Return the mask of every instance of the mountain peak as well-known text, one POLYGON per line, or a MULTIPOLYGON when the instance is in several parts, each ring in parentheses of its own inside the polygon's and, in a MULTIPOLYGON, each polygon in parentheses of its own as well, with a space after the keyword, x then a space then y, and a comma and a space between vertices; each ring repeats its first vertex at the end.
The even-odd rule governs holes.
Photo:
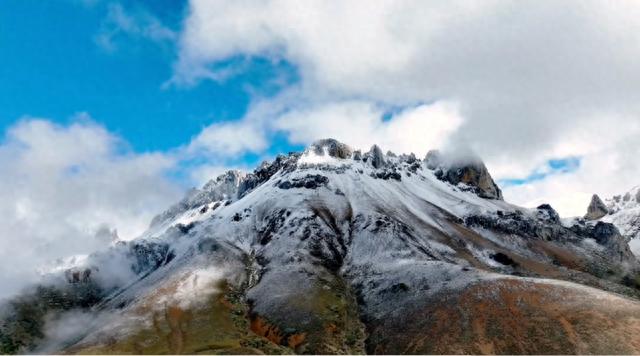
POLYGON ((344 159, 351 158, 353 154, 353 151, 351 147, 335 139, 331 138, 327 138, 325 139, 321 139, 314 142, 305 150, 305 153, 309 152, 319 156, 328 155, 335 158, 344 159))
POLYGON ((502 192, 492 178, 488 170, 483 162, 476 154, 443 153, 437 150, 430 150, 425 157, 425 163, 428 169, 434 170, 435 176, 454 185, 462 183, 472 188, 481 197, 490 199, 503 200, 502 192))
POLYGON ((140 239, 117 243, 112 249, 89 256, 77 265, 70 265, 67 273, 55 272, 56 284, 50 289, 38 289, 9 306, 9 317, 0 320, 0 352, 20 342, 26 346, 16 351, 38 350, 44 330, 56 330, 67 311, 59 305, 67 305, 94 318, 109 314, 109 320, 80 325, 44 353, 195 353, 199 352, 351 354, 362 353, 481 353, 473 347, 495 334, 495 353, 543 353, 538 339, 529 342, 528 334, 561 336, 567 326, 557 322, 558 315, 567 316, 573 330, 584 331, 581 341, 593 349, 575 349, 574 341, 564 343, 557 353, 586 353, 602 350, 601 341, 612 337, 610 323, 593 323, 590 312, 595 311, 620 323, 620 329, 629 330, 640 317, 640 303, 621 298, 622 294, 640 297, 640 265, 619 230, 607 222, 563 221, 548 203, 531 210, 505 203, 483 162, 476 156, 431 151, 423 161, 410 154, 385 154, 376 144, 365 154, 331 138, 314 142, 304 152, 281 155, 246 174, 231 170, 208 182, 163 213, 140 239), (525 328, 513 330, 514 311, 525 328), (617 316, 632 314, 636 318, 621 322, 617 316), (248 345, 252 348, 220 348, 224 345, 248 345), (584 305, 585 295, 592 296, 595 304, 584 305), (599 291, 572 283, 577 282, 604 289, 599 291), (415 342, 427 338, 435 343, 415 342), (25 336, 25 323, 32 334, 25 336), (439 325, 451 325, 442 332, 439 325))
POLYGON ((386 162, 385 156, 379 146, 374 144, 371 148, 369 152, 366 154, 371 158, 371 162, 374 168, 380 168, 384 166, 386 162))
POLYGON ((591 220, 596 220, 603 217, 608 214, 608 209, 604 203, 597 194, 594 194, 588 207, 587 212, 584 219, 591 220))

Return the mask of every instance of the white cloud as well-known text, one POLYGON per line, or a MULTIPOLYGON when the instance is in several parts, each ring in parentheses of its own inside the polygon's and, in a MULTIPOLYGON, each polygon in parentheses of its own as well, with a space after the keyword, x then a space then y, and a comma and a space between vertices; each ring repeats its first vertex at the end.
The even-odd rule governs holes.
POLYGON ((35 280, 37 268, 53 260, 73 255, 89 253, 109 243, 103 238, 105 227, 116 229, 120 238, 132 239, 145 230, 154 215, 178 199, 181 191, 162 175, 174 165, 173 159, 158 153, 134 154, 127 149, 126 143, 87 119, 85 114, 85 118, 67 126, 60 126, 43 119, 25 118, 9 129, 0 147, 0 212, 3 222, 0 226, 0 258, 3 262, 0 266, 0 298, 35 280))
MULTIPOLYGON (((581 185, 562 181, 566 176, 553 176, 554 182, 535 182, 526 188, 539 195, 570 202, 573 196, 587 196, 585 192, 623 190, 638 183, 630 173, 632 164, 611 166, 610 160, 625 156, 623 150, 638 150, 638 145, 626 142, 626 132, 635 132, 640 120, 640 47, 636 34, 640 32, 640 5, 634 1, 428 1, 241 1, 220 1, 192 0, 180 39, 180 50, 174 81, 191 83, 217 76, 210 65, 237 56, 258 56, 284 59, 295 65, 300 73, 301 82, 283 98, 270 99, 281 113, 259 121, 263 131, 271 127, 284 130, 294 142, 307 142, 318 136, 335 136, 358 147, 374 140, 398 150, 426 150, 439 139, 470 147, 483 157, 496 178, 524 177, 553 158, 582 157, 584 167, 572 175, 585 182, 581 185), (417 102, 456 103, 457 109, 450 122, 435 119, 437 136, 429 136, 423 119, 397 117, 390 122, 380 122, 380 107, 388 104, 406 106, 417 102), (589 162, 600 162, 603 175, 597 176, 586 168, 589 162), (425 135, 424 146, 420 146, 419 135, 425 135), (604 179, 604 175, 627 178, 604 179)), ((425 112, 415 112, 416 117, 437 116, 425 106, 425 112)), ((245 120, 242 125, 254 125, 257 121, 245 120)))
POLYGON ((124 36, 147 39, 158 43, 167 42, 172 42, 177 39, 177 35, 174 31, 167 27, 153 15, 146 11, 139 9, 134 13, 129 12, 119 3, 110 3, 107 7, 107 14, 102 23, 100 31, 95 35, 94 40, 100 47, 109 52, 114 52, 117 48, 117 41, 119 37, 124 36))
POLYGON ((197 152, 220 157, 235 155, 245 152, 258 152, 263 150, 268 147, 268 142, 265 136, 264 130, 255 123, 249 120, 236 121, 217 123, 211 125, 202 130, 191 142, 188 151, 197 152))
POLYGON ((550 203, 562 216, 573 216, 584 215, 592 194, 597 193, 603 198, 623 193, 640 183, 638 175, 640 171, 640 164, 636 156, 640 149, 640 122, 626 118, 609 117, 607 127, 599 129, 595 127, 583 127, 572 134, 568 134, 565 142, 561 143, 557 151, 558 155, 572 155, 579 151, 583 153, 579 169, 571 173, 552 175, 543 180, 532 182, 526 185, 509 187, 504 190, 505 199, 515 203, 530 207, 543 203, 550 203))
POLYGON ((390 116, 387 120, 383 120, 384 108, 373 104, 369 102, 347 101, 326 104, 299 110, 290 110, 275 120, 275 127, 288 133, 290 142, 307 144, 319 138, 330 137, 346 142, 356 148, 367 150, 374 144, 380 145, 383 149, 403 153, 413 152, 423 157, 429 149, 441 147, 446 143, 446 139, 463 123, 454 104, 440 102, 430 105, 421 105, 409 108, 390 116))

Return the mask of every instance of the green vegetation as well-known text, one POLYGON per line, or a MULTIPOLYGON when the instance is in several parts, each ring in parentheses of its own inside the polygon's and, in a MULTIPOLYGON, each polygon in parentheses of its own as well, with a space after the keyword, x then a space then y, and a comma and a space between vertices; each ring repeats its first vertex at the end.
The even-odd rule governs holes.
POLYGON ((176 305, 167 305, 162 311, 152 311, 153 324, 151 328, 144 328, 135 332, 124 338, 117 340, 101 340, 99 344, 93 345, 80 345, 67 350, 71 353, 86 354, 264 354, 284 354, 293 353, 289 348, 275 344, 251 331, 248 318, 248 307, 241 292, 230 286, 226 282, 222 282, 217 289, 223 292, 212 295, 204 302, 188 309, 183 309, 176 305))
POLYGON ((0 322, 0 354, 11 354, 28 352, 32 350, 38 341, 44 337, 43 330, 46 316, 52 314, 63 312, 74 308, 87 309, 101 300, 103 294, 101 289, 93 282, 71 283, 65 286, 38 286, 32 291, 8 301, 0 322))
POLYGON ((358 307, 355 297, 346 283, 338 276, 331 275, 317 281, 315 287, 310 290, 306 290, 304 294, 297 294, 288 300, 288 305, 292 314, 280 322, 284 325, 277 325, 276 321, 262 319, 257 328, 255 321, 251 324, 258 334, 264 335, 268 333, 276 334, 275 339, 281 339, 280 343, 289 344, 297 353, 314 354, 365 354, 364 344, 365 336, 364 326, 359 319, 358 307), (300 342, 300 337, 304 337, 304 342, 300 342))

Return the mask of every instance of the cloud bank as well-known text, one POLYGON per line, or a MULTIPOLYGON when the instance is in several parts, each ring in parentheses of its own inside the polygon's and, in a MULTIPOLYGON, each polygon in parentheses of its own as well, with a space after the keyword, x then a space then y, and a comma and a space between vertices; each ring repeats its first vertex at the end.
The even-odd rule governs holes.
POLYGON ((83 115, 67 126, 60 126, 43 119, 26 118, 10 128, 0 147, 0 215, 3 221, 0 225, 3 247, 0 251, 0 285, 0 299, 38 278, 38 269, 56 260, 70 256, 86 254, 109 245, 113 238, 130 239, 144 231, 152 217, 179 198, 181 190, 162 175, 175 164, 172 159, 162 154, 134 154, 127 149, 126 143, 83 115))
MULTIPOLYGON (((609 163, 625 158, 625 150, 640 151, 640 145, 628 139, 637 133, 640 110, 640 64, 635 60, 640 54, 639 23, 640 5, 632 1, 481 1, 426 2, 422 1, 242 1, 218 1, 192 0, 180 39, 174 81, 190 84, 216 77, 215 64, 238 56, 274 58, 287 61, 299 68, 301 81, 281 96, 262 104, 289 108, 266 121, 241 119, 237 124, 255 127, 258 121, 262 132, 282 130, 293 142, 307 143, 321 136, 335 136, 358 145, 376 139, 389 149, 424 151, 447 142, 469 146, 481 156, 498 179, 524 178, 554 158, 581 157, 583 164, 572 175, 553 175, 542 181, 506 189, 505 193, 513 202, 530 205, 533 200, 519 193, 529 190, 557 206, 563 215, 581 213, 592 192, 609 195, 637 184, 638 165, 631 161, 613 165, 609 163), (387 122, 382 121, 379 107, 407 107, 403 115, 395 115, 387 122), (455 114, 434 114, 445 102, 456 107, 455 114), (581 184, 565 184, 578 178, 581 184), (411 130, 402 126, 411 122, 411 130)), ((210 127, 206 136, 215 137, 216 126, 210 127)), ((255 146, 247 145, 246 150, 256 150, 255 146)))

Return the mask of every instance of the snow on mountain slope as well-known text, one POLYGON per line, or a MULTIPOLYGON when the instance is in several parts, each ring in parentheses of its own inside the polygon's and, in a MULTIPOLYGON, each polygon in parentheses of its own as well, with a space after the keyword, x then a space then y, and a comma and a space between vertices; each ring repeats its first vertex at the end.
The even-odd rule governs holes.
MULTIPOLYGON (((53 274, 50 286, 29 295, 43 307, 33 318, 55 311, 63 316, 76 309, 99 316, 75 332, 74 337, 52 342, 34 337, 31 343, 18 344, 13 336, 22 325, 5 318, 0 333, 4 352, 29 350, 36 346, 48 352, 135 353, 257 352, 286 353, 438 352, 453 353, 496 351, 510 353, 543 352, 599 352, 609 343, 591 334, 606 334, 609 340, 623 340, 617 331, 640 321, 640 303, 620 295, 637 298, 640 266, 616 228, 604 222, 563 222, 548 204, 529 210, 506 203, 483 163, 477 157, 456 157, 431 151, 424 161, 412 155, 383 154, 377 145, 368 152, 354 151, 343 143, 329 139, 318 141, 303 152, 280 156, 249 174, 231 171, 190 192, 184 199, 154 219, 150 228, 141 238, 93 255, 64 274, 53 274), (617 313, 605 297, 584 302, 585 288, 576 283, 608 291, 589 290, 588 295, 605 295, 628 305, 626 317, 616 319, 617 327, 604 330, 602 324, 591 323, 586 314, 566 319, 573 312, 593 308, 610 319, 617 313), (438 327, 447 316, 481 318, 483 307, 494 319, 459 325, 468 341, 466 347, 438 327), (509 324, 514 314, 504 314, 503 305, 508 305, 531 330, 521 330, 509 324), (65 306, 51 302, 51 295, 73 295, 65 306), (546 332, 561 333, 569 327, 580 331, 561 340, 546 332), (486 332, 499 327, 508 337, 501 341, 486 332), (456 315, 456 304, 471 308, 467 316, 456 315), (530 333, 537 333, 541 339, 526 339, 530 333), (525 300, 524 304, 510 302, 515 298, 525 300), (559 348, 547 347, 555 339, 559 348), (539 327, 533 320, 546 320, 539 327), (557 302, 558 294, 568 298, 557 302), (565 282, 550 283, 549 278, 565 282), (67 283, 58 287, 61 278, 67 283)), ((636 335, 616 345, 623 353, 639 352, 636 335)), ((42 319, 45 331, 55 329, 65 318, 42 319)))
POLYGON ((640 187, 634 187, 633 189, 621 195, 617 195, 605 201, 609 213, 600 220, 614 224, 620 230, 621 234, 628 239, 633 252, 640 257, 640 187))

